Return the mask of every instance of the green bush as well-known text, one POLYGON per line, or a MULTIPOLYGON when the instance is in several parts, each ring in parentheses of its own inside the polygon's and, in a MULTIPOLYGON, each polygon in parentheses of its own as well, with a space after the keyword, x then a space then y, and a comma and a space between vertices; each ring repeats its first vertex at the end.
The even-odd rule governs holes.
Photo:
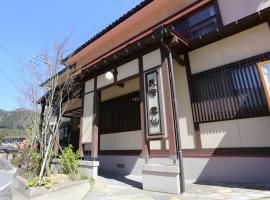
POLYGON ((75 154, 72 149, 72 145, 69 145, 69 146, 63 149, 62 155, 60 155, 60 166, 64 174, 73 175, 78 173, 79 165, 79 159, 80 155, 78 151, 75 154))
POLYGON ((52 185, 50 178, 47 177, 43 177, 41 180, 40 185, 38 182, 38 177, 33 178, 29 179, 27 181, 27 186, 28 188, 33 187, 43 186, 47 188, 48 190, 52 185))

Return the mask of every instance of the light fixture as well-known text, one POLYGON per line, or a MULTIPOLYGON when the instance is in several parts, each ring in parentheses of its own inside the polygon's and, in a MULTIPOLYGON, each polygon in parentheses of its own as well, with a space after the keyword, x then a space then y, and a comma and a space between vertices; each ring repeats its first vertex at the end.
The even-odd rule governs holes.
POLYGON ((113 80, 114 76, 113 72, 109 71, 107 73, 106 71, 105 78, 108 80, 113 80))

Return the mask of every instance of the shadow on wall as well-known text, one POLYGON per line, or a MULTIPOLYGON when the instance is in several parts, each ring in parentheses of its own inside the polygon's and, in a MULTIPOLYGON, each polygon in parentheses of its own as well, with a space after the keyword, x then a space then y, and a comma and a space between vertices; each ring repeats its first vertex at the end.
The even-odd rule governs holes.
POLYGON ((262 155, 262 151, 266 152, 268 148, 264 148, 270 146, 270 139, 269 135, 270 125, 269 126, 270 117, 262 117, 258 118, 255 118, 217 122, 208 123, 200 125, 201 131, 202 146, 205 148, 216 148, 211 157, 207 158, 185 158, 184 162, 187 178, 195 180, 199 183, 226 183, 241 184, 244 188, 246 184, 253 185, 264 184, 270 184, 270 172, 269 168, 270 164, 270 160, 269 153, 262 155), (256 155, 255 151, 261 154, 256 155), (255 148, 257 147, 263 147, 261 148, 255 148))

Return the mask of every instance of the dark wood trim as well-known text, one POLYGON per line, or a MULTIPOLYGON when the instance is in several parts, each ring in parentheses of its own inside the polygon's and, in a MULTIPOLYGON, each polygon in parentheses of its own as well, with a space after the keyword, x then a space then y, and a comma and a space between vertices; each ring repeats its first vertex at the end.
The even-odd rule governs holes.
POLYGON ((130 155, 139 156, 142 154, 142 150, 100 150, 99 153, 99 155, 114 155, 123 156, 127 155, 132 156, 130 155))
POLYGON ((153 158, 168 158, 170 155, 169 150, 151 150, 150 153, 150 157, 153 158))
POLYGON ((86 81, 91 79, 96 76, 94 75, 98 76, 105 73, 110 70, 120 67, 125 64, 132 61, 132 60, 139 59, 143 56, 159 48, 161 46, 157 43, 155 43, 150 46, 142 46, 140 50, 134 51, 134 53, 130 55, 123 57, 122 56, 120 60, 114 62, 114 61, 110 63, 105 66, 101 66, 97 68, 95 68, 93 67, 92 73, 91 70, 88 72, 87 70, 83 71, 84 73, 83 81, 84 80, 86 81), (93 69, 96 72, 94 73, 93 74, 93 69))
POLYGON ((83 132, 83 124, 84 108, 84 101, 85 97, 84 92, 85 94, 85 82, 82 82, 82 92, 81 90, 82 94, 82 110, 80 120, 80 126, 79 141, 79 146, 80 156, 83 157, 84 155, 82 140, 83 132))
POLYGON ((250 147, 246 148, 225 148, 207 149, 203 149, 199 150, 193 149, 184 149, 183 152, 183 156, 187 158, 198 158, 203 157, 207 158, 210 157, 270 157, 270 147, 250 147))
POLYGON ((141 55, 139 58, 139 72, 140 90, 140 109, 141 121, 142 143, 142 147, 141 156, 145 157, 146 160, 148 160, 149 156, 149 142, 147 141, 146 132, 146 120, 145 115, 146 117, 145 108, 145 99, 144 82, 143 65, 143 58, 141 55))
POLYGON ((85 95, 90 94, 94 92, 94 90, 90 91, 87 92, 83 94, 85 95))
POLYGON ((94 94, 93 111, 93 117, 92 132, 92 136, 91 151, 91 155, 92 159, 94 159, 98 157, 98 146, 99 136, 98 138, 99 132, 99 109, 100 97, 100 93, 97 89, 97 78, 95 78, 94 85, 94 94))
POLYGON ((223 26, 224 25, 221 13, 220 8, 218 1, 219 0, 213 0, 214 5, 215 5, 218 17, 219 23, 219 27, 223 26))

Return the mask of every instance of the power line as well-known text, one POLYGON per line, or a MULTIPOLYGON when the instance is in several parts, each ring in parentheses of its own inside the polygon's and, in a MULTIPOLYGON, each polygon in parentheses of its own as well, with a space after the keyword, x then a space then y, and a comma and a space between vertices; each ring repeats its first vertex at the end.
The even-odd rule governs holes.
POLYGON ((20 89, 10 77, 9 79, 9 77, 5 72, 0 69, 0 73, 14 86, 19 92, 20 90, 20 89))
POLYGON ((15 61, 21 65, 22 64, 20 60, 11 53, 5 46, 0 43, 0 46, 4 52, 8 55, 15 61))
MULTIPOLYGON (((7 54, 14 60, 21 65, 21 62, 8 50, 5 46, 0 43, 0 46, 5 53, 7 54)), ((20 89, 14 81, 10 78, 9 77, 5 72, 0 69, 0 73, 15 87, 19 92, 20 90, 20 89)))

